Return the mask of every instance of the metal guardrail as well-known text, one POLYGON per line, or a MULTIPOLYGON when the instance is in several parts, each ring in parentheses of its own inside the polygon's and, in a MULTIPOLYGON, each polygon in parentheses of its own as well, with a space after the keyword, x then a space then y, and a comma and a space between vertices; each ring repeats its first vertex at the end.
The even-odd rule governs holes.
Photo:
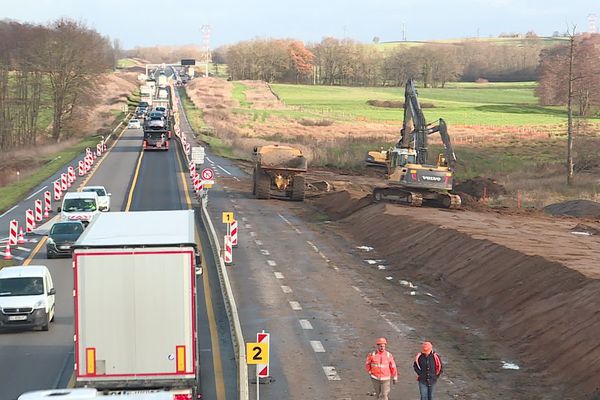
MULTIPOLYGON (((221 249, 217 234, 207 209, 205 200, 200 199, 201 213, 202 220, 206 228, 211 246, 216 267, 224 303, 230 328, 235 355, 238 363, 237 370, 238 390, 239 400, 249 400, 248 371, 246 361, 245 344, 235 300, 224 261, 221 255, 221 249)), ((180 133, 181 129, 175 129, 175 134, 178 139, 179 144, 182 149, 180 133)), ((187 115, 183 112, 182 106, 179 110, 187 122, 187 115)), ((183 150, 186 160, 186 167, 190 160, 187 154, 183 150)), ((178 93, 177 94, 177 107, 181 104, 178 93)), ((172 87, 171 93, 177 93, 172 87)))

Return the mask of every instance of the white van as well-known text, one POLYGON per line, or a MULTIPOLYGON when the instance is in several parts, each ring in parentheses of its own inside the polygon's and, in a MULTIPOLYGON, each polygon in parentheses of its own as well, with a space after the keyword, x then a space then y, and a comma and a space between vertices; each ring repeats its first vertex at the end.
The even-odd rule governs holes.
POLYGON ((5 267, 0 270, 0 328, 21 328, 25 327, 38 328, 46 332, 49 328, 49 323, 54 320, 55 310, 55 290, 49 270, 46 266, 15 266, 13 267, 5 267))
POLYGON ((88 192, 70 192, 66 194, 63 200, 62 206, 57 209, 61 214, 60 221, 81 221, 86 227, 95 215, 99 213, 99 198, 96 192, 92 191, 88 192))

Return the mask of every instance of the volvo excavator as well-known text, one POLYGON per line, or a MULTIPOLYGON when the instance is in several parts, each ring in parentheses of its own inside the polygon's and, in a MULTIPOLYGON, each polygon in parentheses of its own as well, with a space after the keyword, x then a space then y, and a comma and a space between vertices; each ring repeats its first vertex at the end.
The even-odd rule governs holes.
POLYGON ((430 204, 447 208, 457 208, 462 204, 459 196, 451 193, 453 182, 453 172, 456 162, 456 157, 453 150, 445 121, 441 119, 432 124, 427 124, 419 102, 414 82, 411 78, 407 83, 405 89, 404 118, 400 139, 394 148, 390 149, 387 153, 387 162, 388 170, 386 186, 374 188, 373 197, 374 202, 387 201, 408 204, 414 206, 421 206, 424 202, 430 204), (435 133, 439 133, 444 147, 444 153, 438 155, 436 165, 428 165, 428 136, 435 133))

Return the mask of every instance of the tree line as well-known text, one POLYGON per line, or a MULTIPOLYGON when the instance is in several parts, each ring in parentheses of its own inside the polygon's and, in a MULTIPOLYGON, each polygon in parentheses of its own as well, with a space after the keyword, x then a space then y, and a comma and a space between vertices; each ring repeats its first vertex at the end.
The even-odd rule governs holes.
POLYGON ((109 39, 80 23, 66 19, 60 19, 47 25, 39 25, 0 20, 0 150, 9 150, 44 141, 58 142, 71 136, 81 127, 77 125, 77 112, 84 107, 94 103, 94 90, 97 76, 114 67, 116 60, 116 54, 109 39))
POLYGON ((536 79, 540 52, 547 44, 536 36, 522 39, 519 46, 512 44, 496 44, 483 41, 465 41, 457 43, 427 43, 411 46, 376 45, 360 43, 350 39, 339 39, 328 37, 317 43, 305 45, 297 40, 257 39, 222 47, 213 52, 213 61, 227 64, 232 79, 260 79, 272 82, 293 82, 353 86, 403 86, 409 76, 420 80, 425 87, 443 87, 448 81, 474 81, 481 79, 492 81, 530 81, 536 79))

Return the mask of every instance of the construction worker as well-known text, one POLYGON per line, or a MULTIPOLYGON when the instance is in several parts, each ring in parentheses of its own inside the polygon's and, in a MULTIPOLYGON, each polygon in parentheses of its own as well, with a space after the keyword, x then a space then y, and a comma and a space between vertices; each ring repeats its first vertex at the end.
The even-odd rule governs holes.
POLYGON ((436 382, 442 372, 442 364, 441 359, 437 353, 433 351, 432 344, 431 342, 423 342, 421 352, 416 355, 413 367, 418 376, 417 379, 419 384, 420 398, 422 400, 433 400, 433 390, 436 382))
POLYGON ((375 392, 375 394, 379 400, 388 400, 388 396, 391 388, 391 380, 396 385, 398 376, 395 362, 392 354, 386 350, 387 341, 384 337, 376 339, 376 350, 369 353, 366 360, 365 367, 370 376, 375 392))

